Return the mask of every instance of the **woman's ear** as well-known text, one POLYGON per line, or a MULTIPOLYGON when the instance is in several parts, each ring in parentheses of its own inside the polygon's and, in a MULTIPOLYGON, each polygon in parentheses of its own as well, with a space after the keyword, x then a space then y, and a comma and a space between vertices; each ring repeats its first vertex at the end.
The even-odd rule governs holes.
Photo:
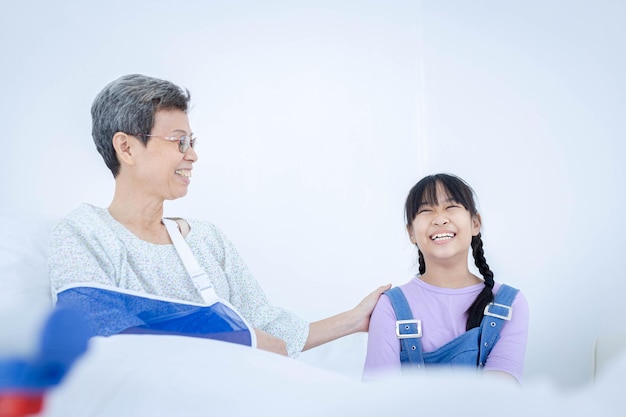
POLYGON ((481 217, 479 213, 478 213, 472 217, 472 236, 477 236, 480 232, 482 221, 481 217))
POLYGON ((131 136, 123 132, 116 132, 112 139, 112 144, 115 151, 118 159, 121 163, 123 162, 128 165, 132 165, 134 163, 133 158, 132 145, 131 140, 131 136))

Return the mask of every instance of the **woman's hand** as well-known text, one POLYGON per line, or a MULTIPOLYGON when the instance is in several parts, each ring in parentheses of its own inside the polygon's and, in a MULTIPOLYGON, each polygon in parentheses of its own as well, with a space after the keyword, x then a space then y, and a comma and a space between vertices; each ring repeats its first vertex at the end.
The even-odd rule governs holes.
POLYGON ((309 334, 303 350, 307 350, 320 345, 347 335, 359 332, 366 332, 369 327, 369 322, 371 314, 381 294, 385 291, 392 287, 390 283, 379 287, 364 298, 357 306, 350 310, 322 320, 310 323, 309 334))
POLYGON ((379 298, 383 292, 388 290, 391 288, 391 284, 387 284, 379 287, 368 295, 352 310, 357 324, 357 328, 356 332, 367 332, 369 327, 369 322, 371 314, 379 298))

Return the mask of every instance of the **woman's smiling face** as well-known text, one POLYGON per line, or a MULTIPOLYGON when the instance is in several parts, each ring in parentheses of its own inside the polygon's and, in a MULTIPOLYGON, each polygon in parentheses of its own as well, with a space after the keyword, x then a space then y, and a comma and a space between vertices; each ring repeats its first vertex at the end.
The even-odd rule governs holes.
POLYGON ((139 157, 142 163, 138 173, 141 179, 141 183, 155 194, 158 194, 160 198, 170 200, 182 197, 187 194, 194 162, 198 159, 195 149, 191 147, 181 154, 178 141, 163 140, 162 137, 172 137, 191 136, 192 134, 187 114, 180 110, 160 110, 155 113, 154 125, 150 135, 156 137, 151 137, 144 150, 139 157))

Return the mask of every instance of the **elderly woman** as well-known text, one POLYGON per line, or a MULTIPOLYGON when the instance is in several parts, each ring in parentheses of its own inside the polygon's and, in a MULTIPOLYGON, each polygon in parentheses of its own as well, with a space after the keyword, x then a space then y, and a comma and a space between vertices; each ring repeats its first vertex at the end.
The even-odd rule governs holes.
MULTIPOLYGON (((164 201, 180 198, 187 194, 193 167, 198 158, 187 113, 190 97, 188 92, 170 82, 141 75, 126 75, 108 84, 97 96, 92 106, 92 135, 97 148, 115 179, 115 192, 111 203, 106 209, 84 203, 59 222, 51 237, 49 272, 55 302, 85 311, 87 315, 98 315, 92 311, 94 303, 102 303, 92 291, 72 292, 72 298, 65 297, 69 290, 85 287, 117 288, 137 294, 200 304, 204 302, 201 292, 186 269, 162 220, 164 201)), ((371 312, 379 296, 388 286, 380 287, 367 296, 353 309, 311 324, 283 309, 271 305, 232 244, 217 227, 206 221, 176 219, 179 231, 218 297, 230 303, 254 329, 257 347, 294 357, 302 351, 355 332, 367 331, 371 312)), ((117 307, 112 316, 124 316, 123 307, 117 307)), ((124 330, 114 329, 102 334, 107 335, 124 330)))

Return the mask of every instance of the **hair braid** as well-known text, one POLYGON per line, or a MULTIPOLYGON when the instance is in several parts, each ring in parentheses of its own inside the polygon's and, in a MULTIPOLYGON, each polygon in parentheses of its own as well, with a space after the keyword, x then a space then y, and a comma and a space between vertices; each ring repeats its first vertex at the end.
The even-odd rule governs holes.
POLYGON ((491 289, 494 285, 493 273, 490 269, 486 261, 484 254, 483 243, 481 234, 479 231, 478 235, 473 237, 471 243, 475 264, 485 281, 485 285, 491 289))
POLYGON ((422 275, 424 274, 426 269, 425 264, 423 253, 418 248, 418 252, 419 270, 419 274, 422 275))
POLYGON ((480 325, 481 322, 484 315, 484 310, 487 305, 492 302, 494 298, 492 291, 494 284, 493 272, 490 269, 485 259, 481 234, 480 233, 472 238, 471 246, 475 264, 484 279, 484 288, 473 303, 468 310, 468 318, 466 326, 466 330, 469 330, 480 325))

